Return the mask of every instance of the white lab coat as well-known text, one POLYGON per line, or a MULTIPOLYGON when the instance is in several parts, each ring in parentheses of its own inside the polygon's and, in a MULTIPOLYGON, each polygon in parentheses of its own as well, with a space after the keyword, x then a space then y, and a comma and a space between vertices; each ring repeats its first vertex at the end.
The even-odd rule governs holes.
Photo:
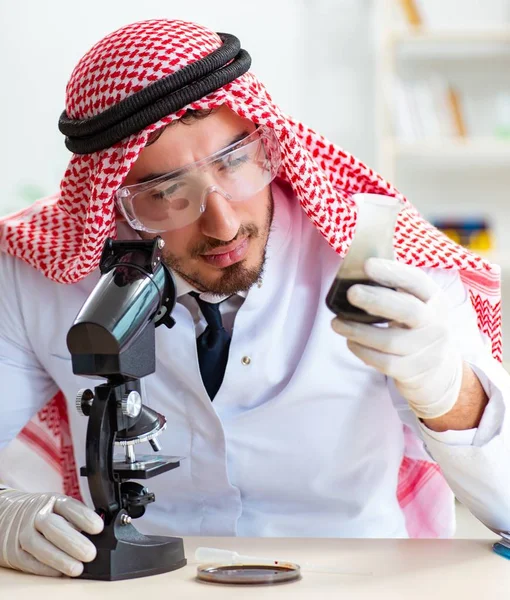
MULTIPOLYGON (((510 462, 508 421, 504 411, 510 399, 509 377, 491 356, 476 327, 476 317, 458 276, 450 271, 435 271, 431 274, 446 291, 450 302, 452 332, 466 359, 473 365, 490 399, 479 430, 436 434, 419 424, 388 378, 362 363, 348 351, 345 340, 332 331, 325 297, 339 265, 339 258, 312 225, 290 192, 274 183, 275 215, 261 287, 254 285, 236 312, 229 357, 223 383, 212 404, 201 381, 196 350, 196 325, 187 299, 174 307, 175 328, 158 327, 156 335, 156 372, 144 379, 145 403, 165 415, 169 425, 160 438, 164 454, 184 457, 179 468, 147 481, 157 500, 136 524, 141 531, 182 535, 407 537, 405 522, 396 494, 398 474, 404 451, 403 423, 410 424, 427 445, 420 458, 438 461, 454 492, 489 526, 510 530, 510 462)), ((10 442, 33 415, 61 388, 67 398, 77 466, 83 465, 87 419, 77 413, 74 400, 78 389, 95 385, 93 380, 74 376, 65 340, 69 327, 100 276, 96 273, 73 285, 56 284, 20 260, 0 254, 0 396, 2 405, 0 447, 10 442)), ((85 478, 80 478, 82 496, 90 502, 85 478)), ((453 533, 453 515, 445 529, 445 535, 453 533)))

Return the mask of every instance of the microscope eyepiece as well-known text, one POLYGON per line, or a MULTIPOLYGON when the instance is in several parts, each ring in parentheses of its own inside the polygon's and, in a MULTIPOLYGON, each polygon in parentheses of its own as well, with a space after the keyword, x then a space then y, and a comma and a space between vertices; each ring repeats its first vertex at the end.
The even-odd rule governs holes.
POLYGON ((152 240, 130 241, 116 241, 108 239, 105 244, 100 263, 101 278, 81 309, 67 335, 67 345, 72 357, 74 374, 90 376, 140 378, 155 371, 154 327, 163 323, 170 327, 175 323, 170 316, 176 301, 175 284, 172 275, 162 261, 163 240, 158 237, 152 240))

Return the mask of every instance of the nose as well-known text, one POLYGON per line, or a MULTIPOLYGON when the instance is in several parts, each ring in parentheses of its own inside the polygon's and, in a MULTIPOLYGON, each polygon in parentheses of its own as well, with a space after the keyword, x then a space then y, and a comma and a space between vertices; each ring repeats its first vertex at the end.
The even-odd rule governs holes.
POLYGON ((225 241, 229 241, 233 239, 239 230, 241 223, 233 205, 220 193, 216 191, 210 191, 205 199, 205 210, 200 219, 200 227, 201 231, 205 236, 225 241))

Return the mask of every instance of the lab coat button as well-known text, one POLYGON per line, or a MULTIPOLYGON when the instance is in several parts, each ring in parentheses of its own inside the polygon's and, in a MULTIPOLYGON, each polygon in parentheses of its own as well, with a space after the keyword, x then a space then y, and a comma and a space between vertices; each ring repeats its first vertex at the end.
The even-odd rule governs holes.
POLYGON ((248 356, 243 356, 241 360, 242 364, 246 366, 248 366, 251 362, 251 358, 248 356))

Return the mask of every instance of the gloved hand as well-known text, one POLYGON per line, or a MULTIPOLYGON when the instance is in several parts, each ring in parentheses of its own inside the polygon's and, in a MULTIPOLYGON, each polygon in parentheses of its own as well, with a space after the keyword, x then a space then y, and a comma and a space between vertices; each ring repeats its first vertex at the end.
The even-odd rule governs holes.
POLYGON ((83 570, 83 562, 90 562, 96 557, 96 549, 92 542, 78 531, 85 531, 90 534, 97 534, 103 530, 103 520, 92 510, 76 500, 60 494, 42 493, 26 493, 12 489, 0 490, 0 565, 23 571, 46 576, 59 576, 63 574, 73 577, 79 576, 83 570))
POLYGON ((381 316, 390 320, 389 326, 380 326, 361 324, 335 318, 332 323, 333 329, 348 339, 348 348, 362 361, 395 380, 396 387, 418 417, 422 419, 431 419, 439 417, 450 411, 457 401, 461 388, 463 373, 463 359, 450 339, 447 323, 448 313, 446 299, 438 285, 422 270, 393 261, 371 257, 365 264, 365 272, 370 279, 396 290, 358 284, 351 287, 346 294, 349 302, 373 315, 381 316))

